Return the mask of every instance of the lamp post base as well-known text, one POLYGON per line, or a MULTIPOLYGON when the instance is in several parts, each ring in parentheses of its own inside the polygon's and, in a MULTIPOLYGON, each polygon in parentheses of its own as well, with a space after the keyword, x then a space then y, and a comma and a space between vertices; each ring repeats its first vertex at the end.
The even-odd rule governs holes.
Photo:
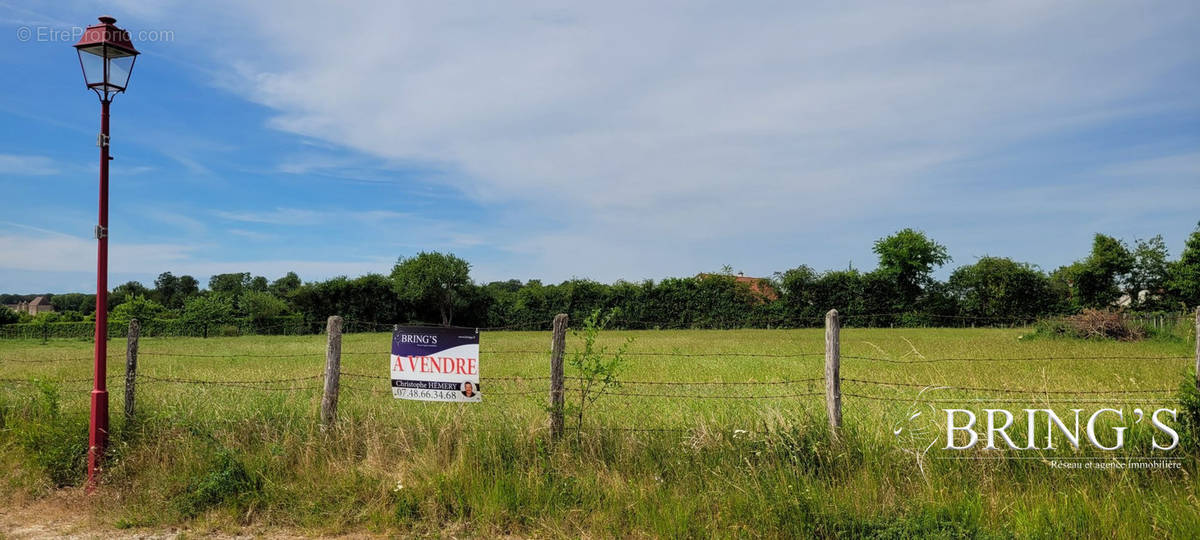
POLYGON ((108 391, 104 390, 92 390, 91 395, 91 409, 88 456, 88 476, 86 492, 90 493, 95 490, 98 477, 97 470, 100 466, 104 450, 107 446, 108 434, 108 391))

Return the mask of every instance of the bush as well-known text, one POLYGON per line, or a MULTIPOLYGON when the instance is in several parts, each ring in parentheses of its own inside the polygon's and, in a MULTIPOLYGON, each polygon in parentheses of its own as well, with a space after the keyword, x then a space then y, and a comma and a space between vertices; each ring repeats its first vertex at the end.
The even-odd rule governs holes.
POLYGON ((204 475, 192 480, 176 502, 181 513, 189 517, 194 516, 208 508, 226 503, 243 504, 246 498, 259 491, 261 487, 261 480, 250 473, 242 462, 228 450, 222 450, 217 454, 215 462, 211 464, 208 471, 204 475))
POLYGON ((1180 407, 1179 416, 1181 431, 1181 444, 1184 449, 1190 448, 1194 451, 1200 451, 1200 391, 1196 387, 1194 373, 1183 381, 1180 388, 1179 403, 1180 407))
POLYGON ((185 324, 192 327, 202 329, 204 337, 208 337, 210 329, 229 322, 233 319, 233 311, 232 300, 222 295, 211 295, 209 296, 198 296, 190 298, 186 301, 184 311, 180 320, 185 324))
POLYGON ((237 337, 242 335, 242 332, 239 326, 235 324, 223 324, 218 327, 215 333, 222 337, 237 337))
POLYGON ((129 320, 137 318, 140 321, 147 321, 158 317, 166 310, 162 305, 139 294, 116 306, 110 313, 109 318, 114 321, 123 321, 127 323, 129 320))
POLYGON ((76 485, 82 480, 87 454, 87 419, 81 415, 65 415, 60 410, 60 392, 56 385, 44 382, 36 382, 38 392, 23 411, 26 418, 20 423, 13 422, 16 439, 32 460, 47 476, 56 487, 76 485))

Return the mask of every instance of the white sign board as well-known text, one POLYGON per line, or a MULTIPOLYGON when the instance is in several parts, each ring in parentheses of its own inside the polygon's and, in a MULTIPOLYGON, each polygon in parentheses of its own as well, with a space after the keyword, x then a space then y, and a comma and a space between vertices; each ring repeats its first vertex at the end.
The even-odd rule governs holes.
POLYGON ((390 362, 391 384, 394 398, 431 401, 458 402, 481 402, 481 390, 479 382, 479 335, 476 329, 398 326, 394 332, 390 362))

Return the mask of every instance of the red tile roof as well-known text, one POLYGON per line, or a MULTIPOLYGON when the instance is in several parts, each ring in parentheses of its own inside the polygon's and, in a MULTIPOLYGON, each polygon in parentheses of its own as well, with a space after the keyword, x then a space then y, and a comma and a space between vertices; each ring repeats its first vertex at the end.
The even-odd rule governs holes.
MULTIPOLYGON (((778 293, 767 278, 748 277, 740 274, 733 276, 728 276, 734 278, 736 282, 747 284, 752 294, 764 301, 773 301, 779 298, 778 293)), ((696 277, 703 278, 714 276, 720 276, 720 274, 711 274, 701 273, 696 277)))

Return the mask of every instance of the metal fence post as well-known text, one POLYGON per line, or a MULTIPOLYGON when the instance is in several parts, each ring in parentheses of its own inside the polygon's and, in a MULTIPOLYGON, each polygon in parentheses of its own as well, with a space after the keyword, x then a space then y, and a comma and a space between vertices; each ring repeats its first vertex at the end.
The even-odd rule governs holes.
POLYGON ((564 423, 564 381, 563 360, 565 349, 565 340, 568 323, 568 315, 559 313, 554 317, 553 324, 550 375, 550 426, 552 438, 557 439, 562 435, 564 423))
POLYGON ((825 378, 827 411, 832 435, 836 439, 842 423, 841 394, 840 381, 840 323, 837 310, 833 309, 827 313, 825 323, 825 378))
POLYGON ((332 426, 336 422, 339 393, 341 345, 341 339, 343 319, 339 316, 329 316, 327 323, 327 340, 326 363, 324 391, 321 407, 321 423, 323 428, 332 426))
POLYGON ((134 318, 129 321, 127 340, 124 407, 125 420, 127 424, 132 423, 135 418, 135 394, 138 348, 139 347, 140 325, 138 319, 134 318))

